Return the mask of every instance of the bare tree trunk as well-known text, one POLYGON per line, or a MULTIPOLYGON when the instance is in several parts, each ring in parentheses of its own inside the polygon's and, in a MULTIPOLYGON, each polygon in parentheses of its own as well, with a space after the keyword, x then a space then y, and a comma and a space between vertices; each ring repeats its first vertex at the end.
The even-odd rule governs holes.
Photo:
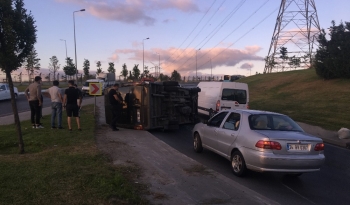
POLYGON ((18 140, 20 152, 20 154, 24 154, 24 146, 21 129, 21 126, 19 118, 17 106, 15 98, 14 88, 12 78, 10 72, 7 72, 6 70, 6 77, 9 84, 10 89, 11 99, 12 108, 14 115, 15 124, 18 136, 18 140))

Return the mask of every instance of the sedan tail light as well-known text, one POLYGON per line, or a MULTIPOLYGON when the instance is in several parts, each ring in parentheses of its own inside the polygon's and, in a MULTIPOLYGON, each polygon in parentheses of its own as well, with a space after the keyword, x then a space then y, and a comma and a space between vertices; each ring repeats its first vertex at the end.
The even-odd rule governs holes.
POLYGON ((280 143, 272 141, 268 141, 260 140, 256 143, 255 147, 259 148, 268 149, 281 150, 282 147, 280 143))
POLYGON ((323 151, 324 149, 324 143, 320 143, 316 144, 316 145, 314 149, 316 151, 323 151))
POLYGON ((220 111, 220 100, 218 100, 216 104, 216 110, 217 112, 220 111))

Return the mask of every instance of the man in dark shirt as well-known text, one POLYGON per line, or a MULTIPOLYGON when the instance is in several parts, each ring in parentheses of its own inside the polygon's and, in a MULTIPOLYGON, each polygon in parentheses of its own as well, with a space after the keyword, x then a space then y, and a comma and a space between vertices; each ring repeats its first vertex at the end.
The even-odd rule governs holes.
MULTIPOLYGON (((81 97, 82 100, 83 96, 82 91, 79 89, 77 84, 74 84, 74 86, 78 91, 79 96, 80 98, 79 98, 77 103, 79 104, 79 100, 81 97)), ((80 114, 81 106, 78 111, 78 116, 80 119, 80 114)))
POLYGON ((78 126, 78 130, 81 131, 79 114, 79 110, 82 102, 82 98, 78 91, 74 86, 74 82, 73 80, 69 80, 68 82, 69 88, 65 90, 65 93, 63 103, 64 106, 62 107, 66 108, 67 115, 67 119, 69 131, 72 131, 71 122, 71 118, 72 116, 75 117, 78 126))
POLYGON ((114 84, 110 90, 108 94, 109 100, 111 105, 111 109, 113 117, 112 122, 111 120, 110 126, 113 131, 117 131, 119 130, 116 126, 116 124, 119 119, 121 115, 123 103, 123 100, 119 91, 118 92, 119 86, 119 84, 114 84))
POLYGON ((132 124, 135 124, 136 122, 136 117, 137 119, 136 113, 135 106, 134 108, 136 97, 134 91, 134 87, 132 87, 128 93, 127 93, 125 97, 125 101, 127 105, 127 114, 128 122, 132 124))

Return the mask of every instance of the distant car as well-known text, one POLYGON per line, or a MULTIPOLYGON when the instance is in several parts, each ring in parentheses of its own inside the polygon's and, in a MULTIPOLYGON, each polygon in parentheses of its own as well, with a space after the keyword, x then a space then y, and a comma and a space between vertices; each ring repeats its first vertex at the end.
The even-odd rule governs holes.
POLYGON ((289 117, 285 115, 271 112, 252 110, 223 110, 211 118, 207 124, 201 123, 196 124, 193 130, 194 150, 199 153, 205 148, 214 152, 230 160, 233 173, 238 176, 242 176, 246 173, 247 169, 262 172, 283 172, 293 176, 298 176, 306 172, 310 172, 319 171, 325 160, 324 151, 324 144, 321 138, 316 137, 306 133, 298 124, 289 117))
MULTIPOLYGON (((4 100, 11 99, 10 89, 8 84, 6 83, 0 83, 0 100, 4 100)), ((15 98, 17 98, 19 94, 18 91, 18 90, 15 86, 14 88, 15 98)))

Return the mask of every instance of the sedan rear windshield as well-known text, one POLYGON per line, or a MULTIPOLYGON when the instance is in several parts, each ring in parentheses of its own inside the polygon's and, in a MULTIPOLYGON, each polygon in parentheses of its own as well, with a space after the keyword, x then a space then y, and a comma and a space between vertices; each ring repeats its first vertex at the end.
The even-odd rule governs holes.
POLYGON ((297 123, 287 116, 283 115, 267 114, 255 114, 249 116, 249 124, 251 129, 254 130, 270 130, 289 131, 303 131, 302 129, 297 123))
POLYGON ((236 101, 240 104, 246 104, 247 102, 247 94, 246 90, 234 89, 230 89, 225 88, 222 92, 222 96, 221 100, 232 101, 236 101))

